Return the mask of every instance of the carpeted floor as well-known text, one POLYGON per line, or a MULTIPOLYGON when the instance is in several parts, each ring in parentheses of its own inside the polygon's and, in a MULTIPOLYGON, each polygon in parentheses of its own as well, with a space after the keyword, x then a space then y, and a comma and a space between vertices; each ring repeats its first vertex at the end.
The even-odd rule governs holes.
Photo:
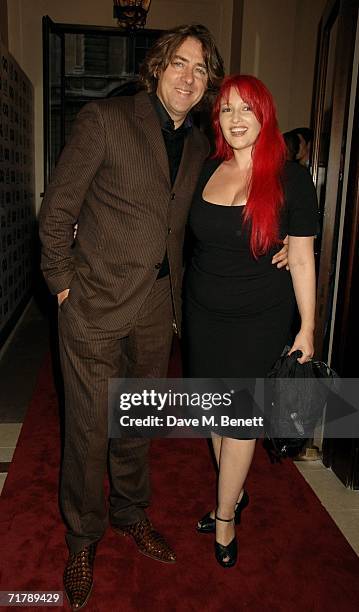
MULTIPOLYGON (((258 442, 254 464, 247 483, 251 503, 244 513, 238 533, 240 545, 239 562, 235 568, 223 571, 213 557, 213 536, 198 535, 194 528, 197 519, 213 505, 215 490, 215 479, 209 457, 207 443, 203 440, 161 440, 153 442, 151 456, 153 499, 149 515, 176 549, 178 561, 173 567, 158 563, 139 554, 131 540, 119 537, 109 530, 98 548, 95 567, 95 586, 87 611, 139 612, 186 611, 226 612, 247 610, 253 612, 341 611, 350 612, 358 609, 359 595, 359 559, 291 462, 272 466, 258 442)), ((0 502, 0 538, 1 590, 62 590, 62 573, 67 554, 64 542, 64 530, 57 507, 57 485, 59 454, 59 431, 56 396, 51 381, 51 369, 48 361, 41 370, 36 390, 27 415, 0 502)))

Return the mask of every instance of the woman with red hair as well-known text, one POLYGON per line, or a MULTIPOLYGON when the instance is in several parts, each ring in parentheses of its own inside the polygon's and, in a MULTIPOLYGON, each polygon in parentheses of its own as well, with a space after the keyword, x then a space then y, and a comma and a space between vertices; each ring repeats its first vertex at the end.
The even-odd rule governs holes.
MULTIPOLYGON (((312 180, 306 170, 293 162, 286 162, 285 144, 279 131, 272 96, 262 82, 253 76, 233 75, 224 80, 214 106, 213 117, 216 147, 214 155, 204 166, 193 201, 189 222, 194 241, 193 253, 185 284, 185 323, 189 377, 247 379, 265 377, 287 344, 296 301, 302 324, 289 351, 301 350, 301 364, 312 359, 315 303, 315 273, 313 243, 317 228, 317 202, 312 180), (271 265, 272 256, 287 233, 289 237, 288 252, 289 273, 271 265)), ((218 562, 224 567, 233 567, 237 558, 235 527, 249 501, 244 485, 254 452, 255 440, 229 435, 223 431, 212 434, 213 447, 219 470, 217 508, 199 520, 197 530, 204 533, 216 532, 215 553, 218 562)), ((239 393, 240 409, 246 417, 246 396, 239 393)))

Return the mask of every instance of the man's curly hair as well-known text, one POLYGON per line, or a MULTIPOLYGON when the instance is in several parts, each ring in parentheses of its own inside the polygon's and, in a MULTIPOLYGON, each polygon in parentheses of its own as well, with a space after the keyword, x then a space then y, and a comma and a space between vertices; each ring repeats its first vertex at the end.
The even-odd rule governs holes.
POLYGON ((189 37, 196 39, 201 43, 208 75, 208 86, 204 98, 216 94, 224 76, 224 67, 223 60, 217 48, 213 37, 207 28, 200 24, 179 26, 163 34, 154 44, 149 50, 141 67, 140 76, 141 82, 148 93, 152 93, 156 91, 157 87, 157 77, 158 73, 165 70, 175 54, 179 46, 189 37))

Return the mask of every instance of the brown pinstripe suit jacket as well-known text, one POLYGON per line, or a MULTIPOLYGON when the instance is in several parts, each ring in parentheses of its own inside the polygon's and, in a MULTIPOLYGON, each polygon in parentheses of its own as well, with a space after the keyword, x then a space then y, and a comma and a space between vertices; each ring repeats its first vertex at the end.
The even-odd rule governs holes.
POLYGON ((158 118, 147 93, 141 92, 133 97, 122 97, 90 103, 81 110, 68 143, 63 151, 46 192, 40 215, 40 235, 43 246, 42 257, 42 269, 51 292, 58 293, 66 288, 70 288, 69 300, 77 312, 100 329, 119 332, 127 327, 136 315, 150 290, 158 274, 158 266, 162 261, 167 247, 177 323, 180 330, 181 310, 182 254, 185 223, 198 176, 203 162, 208 152, 208 142, 195 126, 186 138, 181 163, 174 186, 171 188, 167 155, 158 118), (78 220, 78 232, 73 246, 73 226, 78 220))

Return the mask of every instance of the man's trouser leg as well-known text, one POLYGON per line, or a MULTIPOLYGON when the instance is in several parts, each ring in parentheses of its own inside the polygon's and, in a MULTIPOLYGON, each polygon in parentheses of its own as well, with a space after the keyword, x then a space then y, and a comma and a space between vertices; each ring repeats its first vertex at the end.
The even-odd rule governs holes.
POLYGON ((66 299, 59 311, 59 333, 60 353, 65 392, 65 439, 61 478, 60 503, 68 531, 66 537, 71 552, 78 552, 91 543, 101 539, 107 525, 107 512, 104 494, 104 477, 106 472, 108 448, 107 416, 108 410, 107 401, 108 377, 123 376, 126 369, 125 339, 107 338, 89 328, 85 320, 78 315, 66 299))
MULTIPOLYGON (((128 362, 127 377, 132 378, 166 378, 172 340, 172 328, 173 312, 169 276, 156 281, 151 291, 141 309, 128 337, 127 354, 128 362)), ((148 465, 147 455, 149 447, 149 439, 124 438, 110 440, 109 458, 111 482, 110 505, 110 521, 116 527, 128 525, 144 518, 144 509, 148 504, 150 488, 149 484, 148 465), (147 495, 143 496, 144 486, 137 486, 137 482, 142 484, 145 478, 147 482, 147 495)))
MULTIPOLYGON (((108 403, 108 379, 112 377, 166 377, 172 334, 172 308, 168 278, 157 281, 141 310, 129 336, 122 338, 105 338, 101 332, 91 333, 85 321, 77 315, 69 302, 61 307, 59 317, 60 350, 65 389, 65 442, 60 495, 61 506, 68 529, 66 538, 71 552, 78 552, 85 546, 100 539, 107 527, 107 512, 103 486, 108 454, 108 403)), ((144 518, 149 496, 148 458, 148 439, 121 439, 111 441, 109 460, 111 476, 111 519, 114 525, 125 525, 144 518)))

